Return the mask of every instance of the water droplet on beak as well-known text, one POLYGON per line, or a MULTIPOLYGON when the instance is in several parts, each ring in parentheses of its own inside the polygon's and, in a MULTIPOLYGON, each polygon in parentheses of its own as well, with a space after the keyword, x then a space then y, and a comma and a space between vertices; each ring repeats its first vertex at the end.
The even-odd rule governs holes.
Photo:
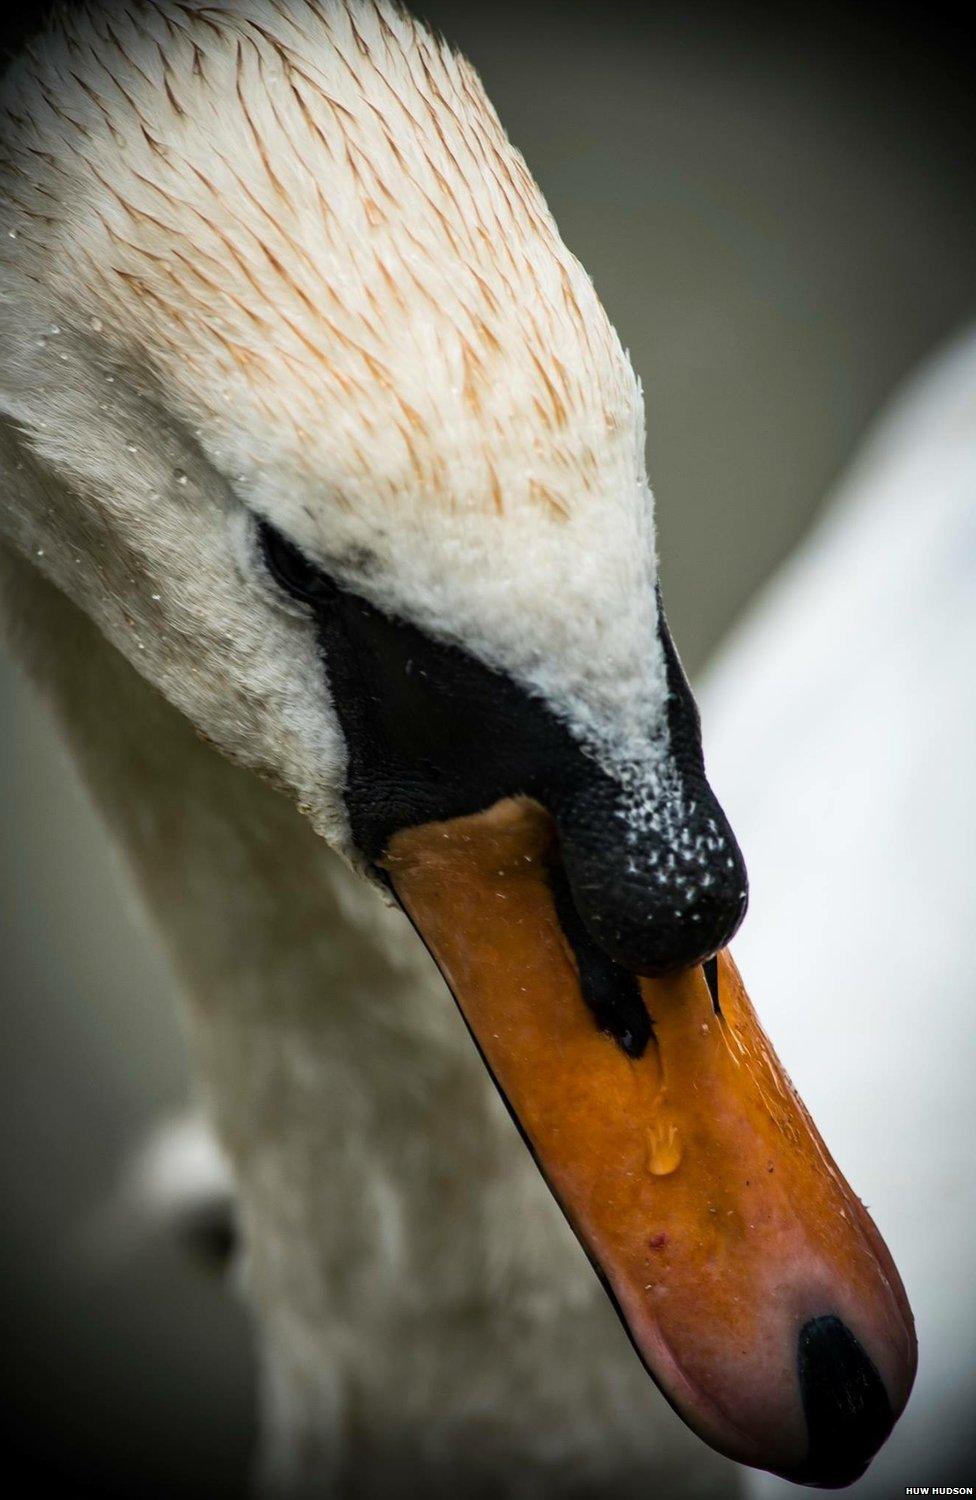
POLYGON ((648 1169, 654 1176, 666 1176, 675 1171, 680 1164, 683 1148, 677 1125, 673 1121, 661 1120, 647 1129, 647 1159, 648 1169))

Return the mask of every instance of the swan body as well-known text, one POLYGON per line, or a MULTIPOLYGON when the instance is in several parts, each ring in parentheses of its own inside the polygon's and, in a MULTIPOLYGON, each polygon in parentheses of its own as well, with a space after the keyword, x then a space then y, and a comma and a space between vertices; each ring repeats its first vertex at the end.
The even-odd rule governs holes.
MULTIPOLYGON (((261 1331, 264 1483, 287 1494, 635 1494, 671 1469, 672 1419, 648 1413, 647 1385, 540 1183, 403 913, 422 935, 561 1204, 605 1276, 640 1356, 689 1423, 720 1452, 811 1482, 839 1484, 865 1467, 905 1403, 915 1367, 911 1314, 884 1243, 822 1146, 764 1037, 726 946, 746 910, 743 859, 704 774, 698 717, 660 607, 639 387, 617 337, 468 65, 399 10, 364 0, 131 1, 61 13, 3 83, 0 387, 4 476, 2 605, 14 646, 49 695, 85 779, 155 917, 180 979, 205 1100, 237 1185, 245 1285, 261 1331)), ((684 1472, 689 1493, 727 1474, 704 1460, 684 1472)))
MULTIPOLYGON (((976 338, 971 332, 927 365, 880 420, 799 556, 784 568, 725 647, 701 688, 709 734, 709 766, 742 835, 753 881, 753 914, 740 942, 757 989, 777 1013, 775 1031, 788 1069, 842 1154, 895 1250, 913 1298, 921 1348, 920 1376, 905 1419, 887 1450, 851 1495, 881 1498, 905 1482, 966 1483, 974 1314, 970 1288, 976 1203, 969 1163, 973 1122, 970 945, 975 911, 968 863, 976 828, 971 762, 976 712, 971 665, 976 641, 976 595, 972 568, 976 538, 976 338)), ((754 1477, 754 1493, 786 1495, 777 1480, 754 1477)))

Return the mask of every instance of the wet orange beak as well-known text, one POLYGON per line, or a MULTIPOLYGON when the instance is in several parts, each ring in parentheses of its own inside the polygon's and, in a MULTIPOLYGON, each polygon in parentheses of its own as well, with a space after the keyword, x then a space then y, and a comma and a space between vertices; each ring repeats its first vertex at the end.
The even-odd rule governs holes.
POLYGON ((909 1397, 917 1359, 912 1318, 898 1274, 872 1221, 837 1169, 763 1033, 728 951, 719 954, 715 1001, 701 967, 639 984, 653 1027, 653 1039, 638 1059, 600 1030, 582 996, 576 961, 558 920, 549 876, 557 849, 554 824, 538 803, 506 798, 485 813, 397 832, 383 861, 399 899, 439 965, 489 1067, 563 1210, 605 1281, 644 1363, 672 1405, 707 1442, 732 1458, 807 1483, 838 1487, 859 1476, 909 1397))

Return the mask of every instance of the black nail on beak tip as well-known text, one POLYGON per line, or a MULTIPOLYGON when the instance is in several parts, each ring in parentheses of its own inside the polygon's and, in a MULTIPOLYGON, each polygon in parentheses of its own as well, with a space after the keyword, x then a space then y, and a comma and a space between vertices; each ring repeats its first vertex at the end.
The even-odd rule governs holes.
POLYGON ((798 1346, 798 1372, 809 1438, 808 1456, 802 1472, 792 1476, 799 1483, 826 1488, 840 1488, 858 1479, 889 1434, 894 1418, 886 1391, 878 1371, 856 1338, 838 1317, 831 1315, 809 1320, 800 1331, 798 1346))

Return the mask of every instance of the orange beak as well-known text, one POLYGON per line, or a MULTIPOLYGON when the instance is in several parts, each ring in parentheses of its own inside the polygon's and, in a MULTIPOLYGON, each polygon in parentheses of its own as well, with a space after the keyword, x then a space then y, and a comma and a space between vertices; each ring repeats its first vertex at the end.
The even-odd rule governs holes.
POLYGON ((506 798, 484 813, 395 833, 383 862, 400 901, 438 964, 551 1189, 611 1293, 640 1356, 667 1398, 699 1436, 728 1456, 797 1481, 836 1487, 859 1476, 906 1403, 917 1363, 912 1317, 897 1271, 872 1221, 837 1169, 763 1033, 728 951, 720 953, 710 986, 702 967, 638 984, 652 1024, 652 1039, 638 1058, 601 1030, 583 996, 577 960, 560 924, 550 876, 559 846, 552 819, 535 801, 506 798))

